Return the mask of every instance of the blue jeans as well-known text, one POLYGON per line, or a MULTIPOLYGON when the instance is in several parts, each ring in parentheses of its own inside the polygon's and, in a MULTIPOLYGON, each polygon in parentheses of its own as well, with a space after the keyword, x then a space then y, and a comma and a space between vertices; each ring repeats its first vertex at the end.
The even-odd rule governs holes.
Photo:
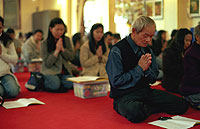
POLYGON ((20 92, 20 88, 15 79, 12 75, 7 74, 7 75, 2 76, 0 79, 1 80, 0 87, 0 95, 3 96, 7 97, 8 98, 16 97, 19 93, 20 92))
POLYGON ((62 86, 67 89, 72 89, 73 85, 73 82, 65 80, 68 78, 73 76, 69 75, 57 74, 59 75, 44 75, 44 86, 46 90, 51 91, 59 91, 59 90, 61 87, 62 86))

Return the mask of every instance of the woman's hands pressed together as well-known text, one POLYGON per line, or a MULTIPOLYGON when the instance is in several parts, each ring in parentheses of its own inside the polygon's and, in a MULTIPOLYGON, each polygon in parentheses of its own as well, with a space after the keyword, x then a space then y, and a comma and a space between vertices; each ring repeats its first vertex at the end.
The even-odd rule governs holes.
POLYGON ((54 56, 56 56, 57 57, 60 52, 64 52, 63 41, 62 43, 62 38, 61 38, 57 41, 56 46, 56 48, 54 52, 54 56))

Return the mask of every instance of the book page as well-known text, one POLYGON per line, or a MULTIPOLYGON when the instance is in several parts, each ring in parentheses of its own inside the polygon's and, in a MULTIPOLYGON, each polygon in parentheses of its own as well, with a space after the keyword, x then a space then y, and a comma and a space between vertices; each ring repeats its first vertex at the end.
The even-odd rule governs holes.
POLYGON ((67 80, 78 83, 87 82, 94 81, 107 80, 107 78, 103 78, 96 76, 78 76, 80 77, 75 77, 67 78, 67 80))
POLYGON ((7 101, 9 102, 5 102, 3 103, 5 104, 1 105, 7 109, 15 108, 24 107, 24 104, 17 101, 7 101))
POLYGON ((16 100, 20 103, 23 103, 23 105, 27 106, 31 104, 44 104, 44 103, 34 98, 28 98, 30 99, 23 98, 21 99, 16 100))
POLYGON ((12 101, 4 102, 3 107, 5 107, 7 109, 16 108, 23 107, 27 107, 28 105, 35 104, 46 104, 34 98, 22 98, 14 101, 12 101))
POLYGON ((154 83, 149 85, 154 86, 161 85, 161 81, 157 81, 154 83))
POLYGON ((43 61, 42 58, 33 58, 35 59, 31 59, 31 63, 38 62, 42 62, 43 61))
POLYGON ((164 120, 158 120, 151 122, 148 123, 154 125, 161 127, 169 129, 187 129, 192 127, 196 124, 200 122, 200 120, 196 120, 180 116, 177 115, 177 116, 172 117, 172 119, 164 120))

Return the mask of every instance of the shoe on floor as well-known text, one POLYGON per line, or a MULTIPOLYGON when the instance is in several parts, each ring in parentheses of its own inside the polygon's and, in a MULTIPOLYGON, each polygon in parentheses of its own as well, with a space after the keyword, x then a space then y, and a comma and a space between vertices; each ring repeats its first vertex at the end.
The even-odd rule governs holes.
POLYGON ((25 86, 28 90, 35 91, 38 85, 37 80, 34 74, 31 74, 30 78, 29 78, 28 82, 26 82, 25 86))

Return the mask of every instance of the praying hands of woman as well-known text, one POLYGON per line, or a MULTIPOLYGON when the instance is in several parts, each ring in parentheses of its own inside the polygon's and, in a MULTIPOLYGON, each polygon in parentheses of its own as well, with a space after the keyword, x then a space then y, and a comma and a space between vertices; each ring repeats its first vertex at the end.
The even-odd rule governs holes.
POLYGON ((102 57, 103 52, 102 51, 102 46, 99 46, 96 51, 96 55, 99 57, 102 57))
POLYGON ((60 52, 64 52, 63 41, 62 43, 62 38, 61 38, 57 41, 56 46, 56 48, 54 52, 54 56, 56 56, 57 57, 60 52))
POLYGON ((102 62, 102 54, 103 56, 102 46, 99 46, 96 51, 96 54, 98 57, 99 62, 102 62))

